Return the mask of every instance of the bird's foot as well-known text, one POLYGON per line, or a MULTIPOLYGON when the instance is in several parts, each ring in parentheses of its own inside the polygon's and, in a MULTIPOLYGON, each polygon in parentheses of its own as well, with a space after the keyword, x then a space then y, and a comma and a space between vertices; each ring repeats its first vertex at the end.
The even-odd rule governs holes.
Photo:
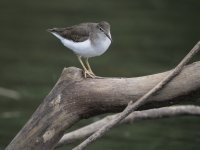
POLYGON ((84 70, 84 77, 86 78, 90 77, 88 78, 96 78, 97 77, 94 73, 89 71, 90 70, 84 70))

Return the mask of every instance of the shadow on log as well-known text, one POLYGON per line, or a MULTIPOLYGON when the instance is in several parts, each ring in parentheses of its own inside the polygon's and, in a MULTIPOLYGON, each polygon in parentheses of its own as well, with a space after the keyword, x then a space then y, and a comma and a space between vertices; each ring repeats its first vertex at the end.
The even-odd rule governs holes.
MULTIPOLYGON (((6 150, 19 150, 26 149, 33 150, 37 149, 44 150, 50 150, 54 148, 66 130, 80 120, 86 118, 96 115, 109 112, 119 112, 125 108, 130 100, 135 101, 153 87, 166 76, 169 72, 161 73, 147 76, 132 78, 118 78, 84 79, 82 76, 82 70, 72 67, 64 69, 58 81, 52 90, 37 109, 30 119, 12 141, 7 147, 6 150)), ((141 107, 153 108, 159 104, 165 106, 175 102, 181 102, 185 98, 193 96, 194 97, 198 97, 200 93, 200 62, 197 62, 185 67, 183 71, 160 92, 152 97, 148 102, 141 107)))

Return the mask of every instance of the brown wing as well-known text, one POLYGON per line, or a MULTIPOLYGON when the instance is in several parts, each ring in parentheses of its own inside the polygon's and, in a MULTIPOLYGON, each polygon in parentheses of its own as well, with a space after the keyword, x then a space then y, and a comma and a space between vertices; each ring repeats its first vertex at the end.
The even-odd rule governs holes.
POLYGON ((75 26, 63 28, 55 28, 50 30, 50 32, 54 32, 67 39, 71 40, 75 42, 81 42, 87 40, 89 37, 89 31, 86 29, 89 27, 82 25, 84 26, 79 26, 75 25, 75 26))
POLYGON ((81 42, 87 40, 89 37, 89 30, 88 32, 87 27, 74 26, 70 28, 66 28, 66 29, 62 34, 62 36, 66 38, 74 41, 75 42, 81 42))

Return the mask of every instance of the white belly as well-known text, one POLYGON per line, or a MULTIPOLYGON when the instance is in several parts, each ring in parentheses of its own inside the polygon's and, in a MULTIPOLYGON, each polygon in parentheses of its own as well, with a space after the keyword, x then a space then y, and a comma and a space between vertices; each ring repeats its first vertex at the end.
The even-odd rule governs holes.
POLYGON ((94 43, 96 44, 92 44, 90 40, 89 39, 85 41, 81 42, 74 42, 71 40, 64 39, 64 38, 55 33, 51 33, 54 35, 59 39, 60 39, 64 46, 65 46, 70 49, 75 53, 80 56, 90 58, 88 57, 93 57, 101 55, 107 50, 111 43, 110 39, 107 38, 107 37, 101 40, 98 40, 94 43))

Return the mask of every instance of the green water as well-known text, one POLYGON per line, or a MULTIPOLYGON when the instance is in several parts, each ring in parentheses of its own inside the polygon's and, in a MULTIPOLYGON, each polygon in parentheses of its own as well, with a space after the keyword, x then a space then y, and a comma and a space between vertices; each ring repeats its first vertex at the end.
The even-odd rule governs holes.
MULTIPOLYGON (((64 67, 74 66, 81 67, 76 58, 68 49, 61 45, 57 39, 45 31, 49 27, 63 27, 83 22, 97 22, 103 20, 110 22, 112 31, 113 42, 109 50, 102 56, 91 59, 91 63, 96 74, 100 76, 123 76, 127 77, 151 74, 168 70, 175 66, 200 38, 200 0, 194 0, 125 0, 66 0, 50 1, 48 0, 0 0, 0 87, 14 90, 20 94, 20 98, 16 99, 0 96, 0 149, 3 149, 17 133, 51 89, 57 80, 61 72, 64 67)), ((150 150, 196 150, 200 149, 200 145, 199 118, 191 117, 177 118, 138 122, 133 125, 125 125, 114 129, 101 139, 94 144, 88 147, 88 149, 94 150, 119 150, 123 149, 150 150)), ((70 145, 61 149, 70 149, 75 145, 70 145)), ((82 125, 88 123, 85 120, 78 125, 82 125)), ((200 53, 194 60, 199 60, 200 53)))

